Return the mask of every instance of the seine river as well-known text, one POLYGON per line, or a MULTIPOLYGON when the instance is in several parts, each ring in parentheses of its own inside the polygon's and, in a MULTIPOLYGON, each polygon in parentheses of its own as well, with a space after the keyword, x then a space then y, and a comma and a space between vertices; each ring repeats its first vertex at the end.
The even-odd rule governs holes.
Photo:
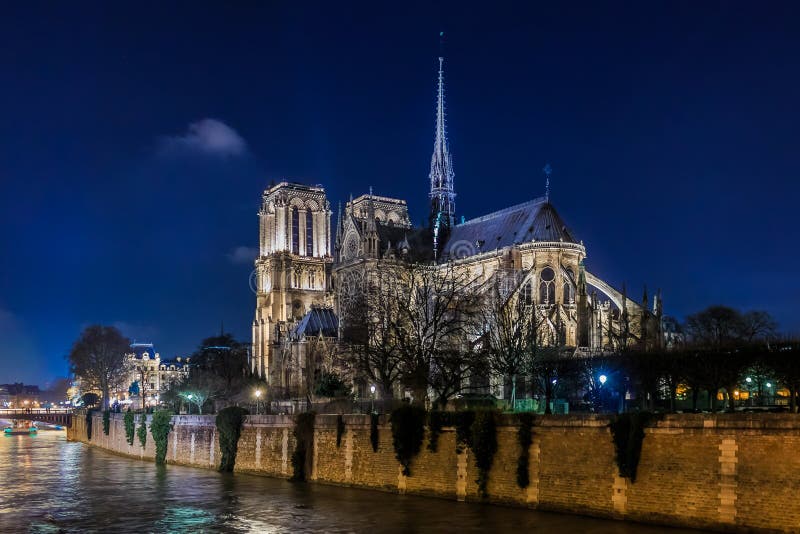
POLYGON ((224 475, 213 471, 173 466, 159 469, 153 463, 123 458, 79 443, 66 441, 64 432, 42 431, 39 436, 0 436, 0 533, 134 532, 138 533, 247 532, 281 533, 316 532, 458 532, 495 532, 644 533, 681 533, 677 530, 495 506, 459 503, 450 501, 320 485, 294 484, 283 480, 244 475, 224 475))

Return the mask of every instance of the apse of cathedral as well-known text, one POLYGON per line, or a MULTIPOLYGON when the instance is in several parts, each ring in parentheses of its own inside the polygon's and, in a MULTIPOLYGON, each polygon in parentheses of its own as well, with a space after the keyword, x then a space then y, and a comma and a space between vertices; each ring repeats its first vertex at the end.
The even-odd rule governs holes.
POLYGON ((295 394, 305 394, 304 387, 320 366, 330 365, 350 309, 371 275, 386 261, 447 265, 480 282, 509 281, 524 303, 543 317, 544 342, 572 349, 576 354, 614 351, 633 346, 646 350, 662 346, 662 301, 657 293, 650 304, 646 291, 640 302, 629 298, 624 288, 617 290, 586 269, 586 245, 574 236, 551 202, 549 191, 550 166, 544 167, 545 190, 543 196, 469 220, 456 220, 453 164, 447 140, 445 115, 443 58, 439 58, 435 136, 429 176, 429 224, 418 229, 412 226, 406 201, 369 192, 338 206, 334 241, 330 241, 332 211, 323 186, 281 182, 265 190, 259 215, 260 252, 255 264, 257 301, 253 329, 253 369, 273 386, 295 394), (319 361, 319 353, 328 354, 327 361, 319 361))

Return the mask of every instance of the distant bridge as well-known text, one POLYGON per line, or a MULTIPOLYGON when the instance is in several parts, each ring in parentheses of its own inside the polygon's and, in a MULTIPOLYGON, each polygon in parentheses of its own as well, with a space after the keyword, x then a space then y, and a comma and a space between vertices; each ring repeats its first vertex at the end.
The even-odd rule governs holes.
POLYGON ((0 409, 0 419, 25 420, 35 421, 57 425, 66 426, 71 426, 72 410, 56 408, 49 409, 37 408, 21 408, 19 409, 0 409))

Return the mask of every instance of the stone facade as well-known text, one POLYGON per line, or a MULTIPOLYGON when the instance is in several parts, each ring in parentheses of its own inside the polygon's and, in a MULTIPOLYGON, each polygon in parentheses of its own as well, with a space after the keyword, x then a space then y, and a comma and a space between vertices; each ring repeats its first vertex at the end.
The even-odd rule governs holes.
MULTIPOLYGON (((670 525, 745 532, 762 531, 800 531, 800 505, 796 497, 800 491, 800 458, 796 453, 800 445, 800 419, 793 414, 721 415, 669 415, 646 431, 636 482, 618 476, 608 418, 600 416, 546 416, 537 418, 529 451, 530 487, 523 489, 516 484, 516 468, 519 451, 516 426, 504 419, 497 427, 498 448, 488 480, 488 501, 538 509, 670 525)), ((390 426, 385 418, 380 419, 378 452, 371 450, 369 416, 344 415, 345 431, 338 448, 336 444, 336 415, 321 415, 316 417, 311 481, 480 502, 476 483, 477 471, 470 449, 456 453, 454 428, 444 428, 435 453, 427 449, 427 439, 411 466, 411 477, 403 476, 394 455, 390 426)), ((294 422, 290 416, 248 416, 240 439, 235 471, 287 478, 293 473, 290 458, 295 446, 293 435, 294 422)), ((216 469, 220 456, 213 416, 174 416, 167 457, 168 463, 216 469)), ((113 414, 110 436, 103 435, 101 414, 94 416, 92 445, 135 458, 153 459, 154 447, 150 434, 145 448, 125 443, 122 414, 113 414)), ((74 416, 68 439, 86 441, 85 418, 74 416)))

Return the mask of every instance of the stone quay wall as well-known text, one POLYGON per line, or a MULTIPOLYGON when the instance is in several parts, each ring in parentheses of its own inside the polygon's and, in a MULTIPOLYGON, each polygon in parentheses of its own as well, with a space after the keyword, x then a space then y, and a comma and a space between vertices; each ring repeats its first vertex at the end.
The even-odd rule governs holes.
MULTIPOLYGON (((522 489, 516 483, 517 462, 520 452, 516 425, 502 417, 497 428, 498 449, 488 478, 487 501, 539 509, 660 524, 742 532, 765 531, 800 532, 800 416, 788 414, 684 414, 666 416, 646 430, 636 482, 618 476, 608 416, 537 416, 529 453, 529 487, 522 489)), ((370 416, 344 415, 345 429, 337 448, 337 415, 316 416, 310 481, 481 502, 476 481, 478 474, 471 450, 456 453, 455 429, 444 427, 435 453, 427 449, 427 434, 420 453, 411 463, 411 477, 403 476, 394 453, 388 417, 382 416, 378 427, 379 449, 374 453, 370 440, 370 416)), ((291 416, 247 416, 239 443, 235 471, 287 478, 292 474, 291 457, 295 447, 294 420, 291 416)), ((167 457, 168 463, 216 469, 220 456, 214 416, 174 416, 167 457)), ((67 437, 134 458, 153 459, 154 445, 150 433, 143 449, 136 436, 132 446, 125 441, 122 414, 112 414, 109 436, 103 434, 101 413, 94 415, 92 442, 87 442, 85 417, 77 415, 67 437)))

